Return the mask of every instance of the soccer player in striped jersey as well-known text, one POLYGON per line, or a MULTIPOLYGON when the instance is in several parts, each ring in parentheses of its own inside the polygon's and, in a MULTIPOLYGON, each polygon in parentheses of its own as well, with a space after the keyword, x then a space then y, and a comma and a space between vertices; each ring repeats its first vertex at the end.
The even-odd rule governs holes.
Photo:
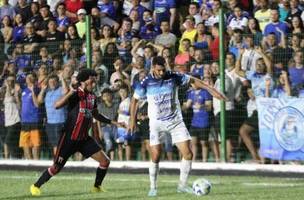
POLYGON ((79 87, 76 89, 71 88, 69 92, 55 103, 55 107, 59 108, 67 104, 68 114, 65 126, 65 132, 61 135, 58 146, 57 152, 55 156, 53 165, 43 172, 39 179, 30 187, 30 191, 33 196, 38 196, 41 194, 40 187, 61 170, 70 156, 76 152, 80 152, 86 158, 90 157, 99 162, 99 166, 96 172, 96 177, 94 186, 92 190, 94 192, 98 192, 102 191, 101 185, 110 163, 110 159, 106 155, 101 149, 94 139, 88 135, 88 132, 91 127, 93 118, 102 122, 116 125, 120 125, 119 123, 110 120, 98 113, 96 101, 96 97, 92 91, 95 85, 97 75, 95 71, 90 69, 84 69, 78 74, 77 79, 79 87))

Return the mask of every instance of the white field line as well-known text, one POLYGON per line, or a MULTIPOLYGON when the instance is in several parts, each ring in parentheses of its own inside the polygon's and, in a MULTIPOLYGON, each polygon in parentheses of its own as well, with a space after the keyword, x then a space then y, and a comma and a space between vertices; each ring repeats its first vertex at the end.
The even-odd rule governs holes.
MULTIPOLYGON (((222 171, 229 170, 227 171, 234 170, 246 172, 264 172, 295 173, 299 173, 304 174, 304 165, 269 165, 251 164, 229 163, 207 163, 195 162, 191 165, 193 170, 224 170, 222 171)), ((0 165, 3 166, 10 165, 17 166, 30 167, 34 166, 45 167, 52 165, 52 161, 40 160, 41 161, 27 160, 0 160, 0 165)), ((150 162, 132 161, 127 161, 129 162, 124 161, 120 162, 121 161, 112 161, 109 168, 116 169, 148 169, 150 165, 150 162)), ((67 162, 66 167, 90 168, 94 168, 98 166, 97 162, 91 159, 87 159, 87 160, 80 162, 75 161, 71 161, 67 162)), ((160 169, 174 169, 179 170, 180 166, 180 162, 160 162, 160 169)))
MULTIPOLYGON (((239 181, 241 182, 233 182, 233 184, 238 184, 249 187, 287 187, 304 186, 304 183, 284 183, 264 182, 243 182, 239 181)), ((90 176, 68 176, 60 175, 55 177, 54 176, 53 180, 79 180, 90 181, 94 180, 94 175, 90 176)), ((132 179, 125 179, 114 177, 110 177, 105 181, 108 182, 140 182, 149 183, 149 178, 148 175, 146 179, 140 179, 136 178, 132 179)), ((34 179, 38 177, 37 175, 19 175, 15 176, 3 175, 0 177, 3 179, 25 179, 30 180, 34 179)), ((178 181, 178 175, 176 180, 161 180, 163 179, 158 180, 158 182, 167 183, 177 183, 178 181)), ((226 185, 219 181, 212 181, 212 185, 226 185)), ((297 180, 295 179, 288 179, 291 180, 297 180)), ((230 184, 232 183, 227 183, 227 185, 230 184)))
POLYGON ((304 186, 304 183, 269 183, 263 182, 255 183, 251 183, 247 182, 249 183, 242 183, 242 185, 252 187, 258 186, 273 187, 291 187, 300 186, 304 186))

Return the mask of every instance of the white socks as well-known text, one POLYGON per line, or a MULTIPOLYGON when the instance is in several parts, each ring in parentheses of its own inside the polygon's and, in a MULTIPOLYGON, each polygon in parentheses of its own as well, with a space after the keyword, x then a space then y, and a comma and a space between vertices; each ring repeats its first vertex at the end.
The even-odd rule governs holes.
MULTIPOLYGON (((192 160, 188 160, 182 159, 180 169, 180 179, 179 186, 184 187, 187 185, 188 177, 191 170, 192 162, 192 160)), ((157 178, 159 170, 159 163, 155 163, 151 162, 150 165, 149 170, 150 184, 150 188, 152 189, 156 189, 157 178)))
POLYGON ((159 163, 155 163, 151 161, 151 163, 149 169, 150 184, 150 188, 152 189, 156 189, 157 175, 158 177, 159 167, 159 163))
POLYGON ((179 186, 184 187, 187 185, 188 178, 191 168, 192 164, 192 160, 188 160, 182 159, 180 169, 180 181, 179 186))

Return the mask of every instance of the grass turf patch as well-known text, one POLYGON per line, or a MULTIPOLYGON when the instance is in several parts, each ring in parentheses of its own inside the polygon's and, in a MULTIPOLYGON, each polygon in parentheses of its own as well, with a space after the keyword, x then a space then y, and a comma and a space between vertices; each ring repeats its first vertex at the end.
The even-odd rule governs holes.
MULTIPOLYGON (((108 174, 104 181, 104 187, 108 192, 93 194, 89 192, 94 182, 95 177, 95 173, 60 173, 54 177, 42 187, 42 195, 39 197, 31 197, 29 191, 30 185, 34 183, 42 172, 28 171, 0 171, 1 182, 0 187, 0 199, 12 199, 16 200, 31 199, 43 199, 47 200, 60 199, 105 199, 109 200, 144 199, 153 199, 146 196, 149 188, 149 179, 148 174, 144 175, 132 174, 108 174)), ((193 195, 176 193, 176 188, 179 177, 176 175, 160 175, 158 182, 158 197, 154 199, 172 200, 186 199, 223 200, 275 200, 287 199, 292 200, 302 200, 304 195, 303 187, 304 185, 304 179, 279 178, 259 177, 237 176, 201 176, 207 179, 212 183, 211 193, 206 196, 198 197, 193 195)), ((189 182, 190 184, 196 179, 201 177, 195 176, 191 176, 189 182)))

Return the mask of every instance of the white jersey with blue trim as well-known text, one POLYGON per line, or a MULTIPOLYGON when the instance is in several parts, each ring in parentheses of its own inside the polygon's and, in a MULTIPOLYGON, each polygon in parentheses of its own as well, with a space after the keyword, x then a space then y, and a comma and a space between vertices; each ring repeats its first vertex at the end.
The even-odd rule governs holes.
POLYGON ((184 85, 189 83, 190 76, 184 74, 180 74, 175 72, 167 71, 164 77, 160 79, 155 79, 151 73, 144 78, 140 84, 140 86, 135 89, 134 96, 135 99, 141 99, 146 97, 148 102, 148 115, 151 120, 158 120, 165 121, 175 119, 182 119, 181 109, 180 107, 180 103, 178 99, 178 86, 184 85))

